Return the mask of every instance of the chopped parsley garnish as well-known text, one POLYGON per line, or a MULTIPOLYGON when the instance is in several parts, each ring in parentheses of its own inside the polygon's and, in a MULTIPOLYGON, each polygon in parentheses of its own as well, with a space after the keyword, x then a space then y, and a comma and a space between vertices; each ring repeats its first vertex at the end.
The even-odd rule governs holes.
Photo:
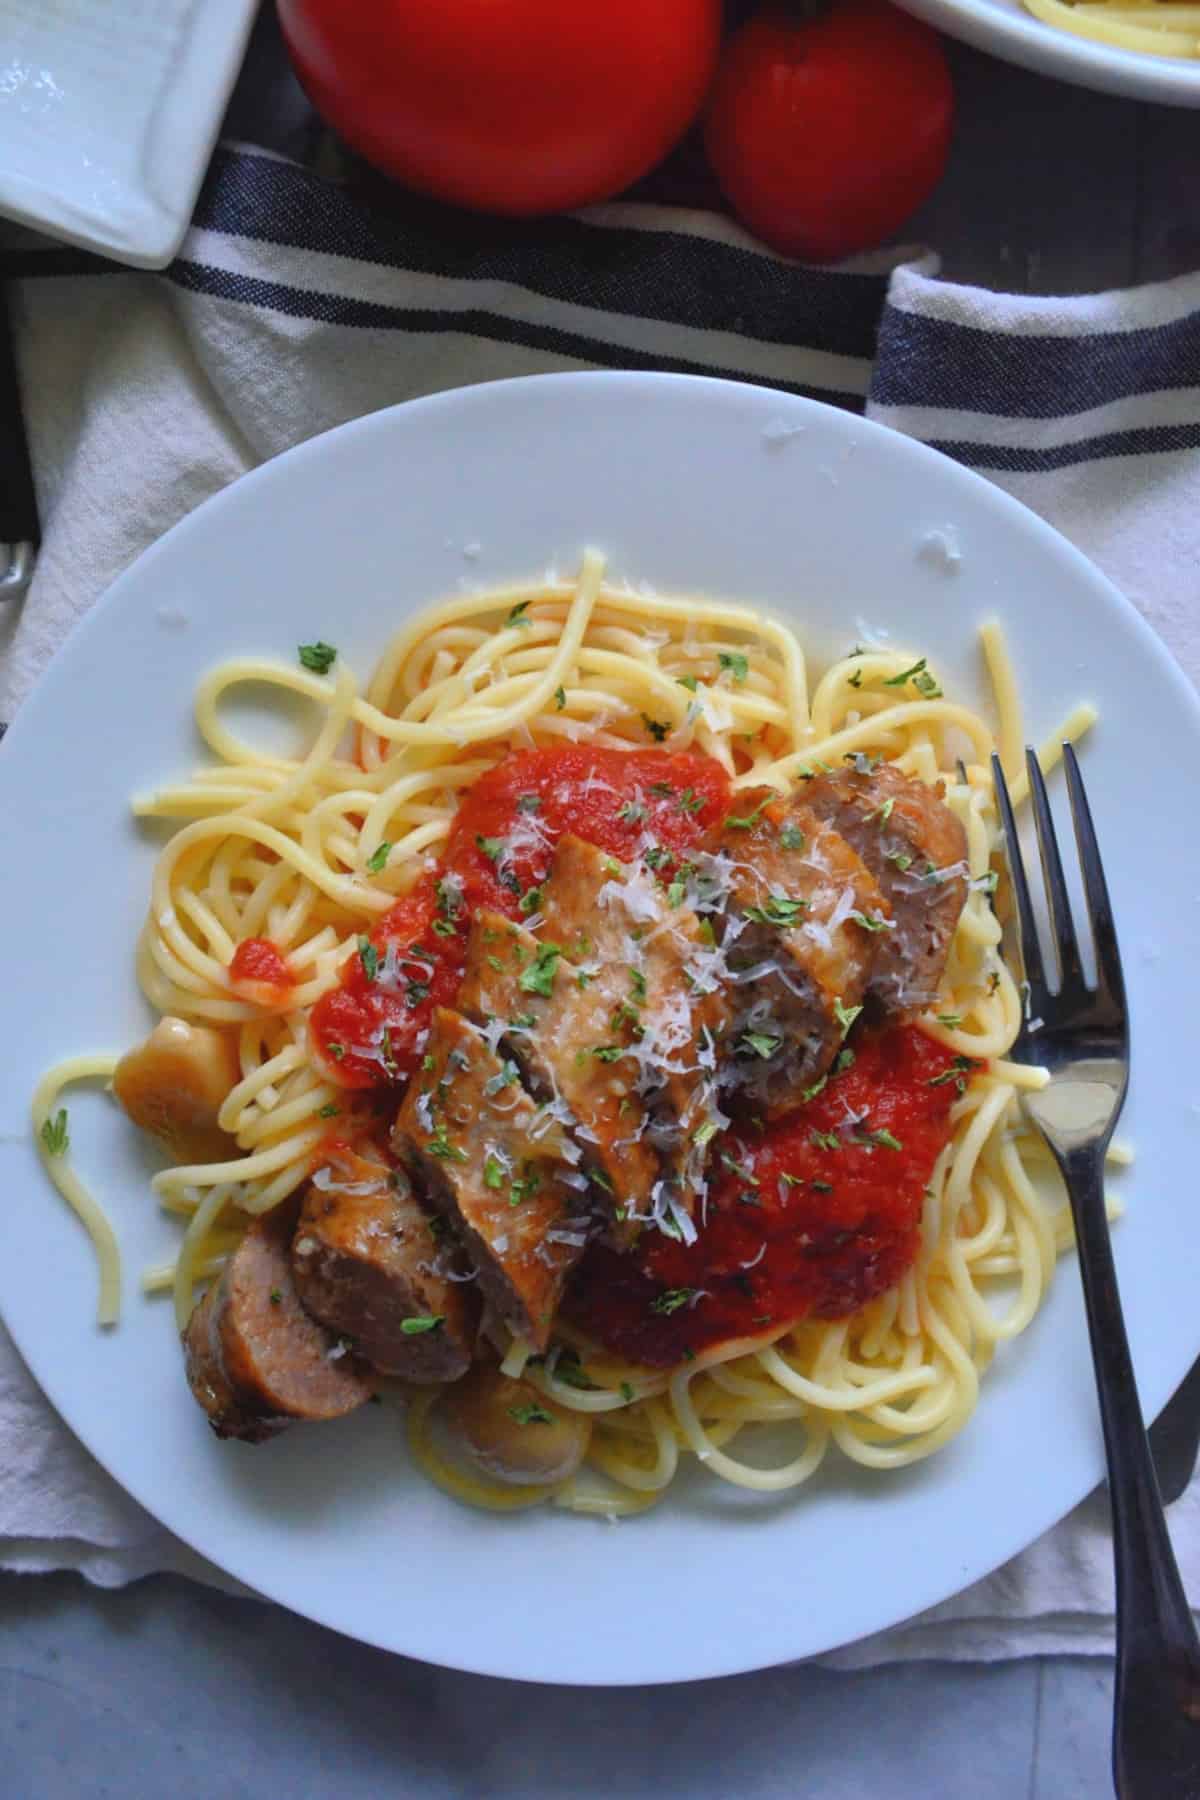
POLYGON ((936 679, 927 669, 927 659, 921 658, 917 663, 893 677, 886 679, 883 685, 890 687, 902 687, 911 680, 917 691, 925 698, 932 699, 941 697, 943 691, 936 679))
POLYGON ((440 1122, 428 1146, 430 1153, 442 1160, 466 1163, 469 1159, 467 1153, 449 1142, 445 1122, 440 1122))
POLYGON ((652 1301, 651 1310, 657 1313, 669 1316, 681 1308, 688 1305, 697 1297, 699 1290, 692 1288, 669 1289, 652 1301))
POLYGON ((511 1018, 509 1022, 511 1028, 531 1030, 536 1024, 535 1014, 529 1013, 521 1013, 511 1018))
POLYGON ((888 1130, 884 1128, 873 1130, 864 1131, 856 1130, 855 1141, 869 1148, 878 1146, 888 1148, 894 1151, 900 1151, 903 1147, 902 1142, 898 1139, 888 1130))
POLYGON ((746 1032, 738 1041, 738 1048, 745 1047, 759 1057, 765 1060, 773 1056, 783 1043, 782 1037, 756 1032, 746 1032))
POLYGON ((877 914, 868 915, 857 909, 851 911, 848 917, 870 933, 878 933, 892 928, 892 922, 877 914))
POLYGON ((432 1072, 435 1067, 435 1058, 431 1053, 427 1053, 422 1057, 421 1066, 422 1070, 426 1072, 432 1072))
POLYGON ((475 842, 477 847, 484 856, 495 865, 500 859, 505 854, 506 846, 504 839, 476 834, 475 842))
POLYGON ((647 997, 647 983, 645 974, 640 970, 633 968, 630 972, 631 989, 637 1002, 644 1002, 647 997))
POLYGON ((894 809, 894 797, 888 797, 882 804, 866 817, 865 821, 878 820, 880 827, 889 821, 894 809))
POLYGON ((995 893, 998 885, 998 871, 990 870, 985 874, 974 881, 970 884, 974 890, 990 895, 995 893))
POLYGON ((697 814, 702 810, 705 803, 704 797, 696 794, 694 789, 689 786, 683 790, 679 797, 679 804, 680 810, 687 814, 697 814))
POLYGON ((48 1117, 42 1124, 40 1136, 48 1154, 54 1156, 65 1154, 69 1147, 68 1114, 66 1108, 60 1108, 52 1118, 48 1117))
POLYGON ((334 1117, 339 1115, 340 1109, 337 1104, 330 1102, 323 1105, 319 1110, 318 1117, 325 1119, 334 1117))
POLYGON ((556 709, 560 711, 564 709, 566 704, 566 695, 564 687, 560 685, 555 691, 553 696, 556 704, 556 709))
POLYGON ((671 852, 663 846, 653 846, 644 852, 643 860, 650 869, 657 870, 666 862, 671 859, 671 852))
POLYGON ((519 979, 519 986, 522 991, 548 997, 552 994, 556 966, 563 952, 557 945, 547 943, 539 946, 533 960, 522 972, 519 979))
POLYGON ((744 654, 737 652, 723 652, 718 652, 718 661, 721 669, 729 671, 735 683, 740 683, 745 681, 748 675, 749 667, 748 659, 744 654))
POLYGON ((323 675, 327 673, 338 655, 336 648, 321 641, 298 646, 298 655, 301 665, 309 671, 323 675))
POLYGON ((964 1072, 972 1070, 971 1059, 961 1055, 955 1057, 951 1066, 936 1077, 930 1079, 928 1086, 937 1087, 954 1083, 961 1094, 965 1089, 964 1072))
POLYGON ((811 1134, 811 1141, 814 1147, 831 1151, 837 1151, 842 1147, 836 1131, 832 1131, 824 1133, 814 1129, 811 1134))
POLYGON ((415 1008, 422 1004, 429 996, 431 984, 427 981, 412 979, 407 983, 406 992, 406 1003, 411 1008, 415 1008))
POLYGON ((553 1377, 564 1384, 581 1391, 594 1391, 598 1385, 591 1379, 580 1360, 577 1351, 564 1348, 553 1368, 553 1377))
POLYGON ((404 1335, 417 1335, 426 1333, 438 1328, 444 1323, 445 1315, 425 1315, 421 1316, 413 1316, 401 1321, 400 1329, 404 1335))
POLYGON ((903 872, 911 866, 913 859, 910 854, 898 850, 886 851, 884 859, 894 864, 903 872))
POLYGON ((623 1399, 628 1403, 632 1403, 635 1397, 635 1392, 631 1384, 627 1380, 622 1380, 619 1385, 619 1391, 623 1399))
POLYGON ((677 683, 694 693, 698 690, 698 683, 697 678, 693 675, 686 675, 677 679, 677 683))
POLYGON ((514 1207, 539 1190, 541 1185, 541 1176, 538 1170, 526 1161, 524 1176, 512 1182, 510 1190, 510 1205, 514 1207))
POLYGON ((748 1167, 724 1151, 720 1155, 720 1161, 724 1167, 751 1186, 756 1187, 760 1185, 758 1179, 748 1167))
POLYGON ((499 1190, 503 1185, 506 1171, 498 1159, 493 1155, 489 1154, 485 1160, 483 1173, 485 1185, 491 1190, 499 1190))
POLYGON ((446 919, 455 920, 462 910, 463 902, 462 891, 456 883, 440 877, 434 886, 439 911, 446 919))
POLYGON ((484 1094, 490 1097, 515 1082, 518 1078, 518 1070, 516 1064, 509 1060, 505 1060, 500 1071, 488 1079, 484 1085, 484 1094))
POLYGON ((513 605, 504 622, 506 627, 521 627, 529 625, 531 622, 526 616, 530 603, 529 599, 513 605))
POLYGON ((367 871, 373 874, 381 872, 386 865, 392 848, 392 843, 383 840, 367 861, 366 866, 367 871))
POLYGON ((715 1135, 718 1129, 716 1122, 710 1119, 702 1123, 693 1134, 692 1141, 696 1146, 703 1147, 708 1144, 715 1135))
POLYGON ((647 816, 647 810, 645 806, 637 802, 625 801, 618 810, 618 818, 621 822, 630 823, 641 823, 647 816))
POLYGON ((553 1424, 553 1415, 535 1401, 507 1408, 508 1413, 519 1425, 526 1426, 536 1423, 553 1424))
POLYGON ((667 892, 667 901, 669 906, 676 908, 682 904, 686 894, 686 883, 680 879, 675 879, 669 886, 667 892))
POLYGON ((670 798, 674 796, 676 790, 670 783, 662 781, 651 783, 648 790, 652 795, 662 798, 670 798))
POLYGON ((543 891, 542 886, 534 886, 527 890, 518 903, 518 908, 521 914, 526 916, 535 912, 541 903, 543 891))
POLYGON ((281 1305, 283 1297, 281 1288, 273 1287, 269 1293, 269 1302, 274 1306, 281 1305))
POLYGON ((602 1045, 593 1047, 591 1053, 596 1060, 605 1063, 613 1063, 625 1053, 620 1045, 602 1045))
POLYGON ((762 815, 767 804, 767 800, 763 799, 750 814, 743 816, 728 815, 725 821, 725 827, 739 829, 751 829, 758 821, 762 815))
POLYGON ((432 922, 432 929, 435 935, 445 938, 456 935, 456 927, 450 920, 438 918, 432 922))
POLYGON ((833 1191, 833 1184, 822 1180, 813 1179, 810 1183, 810 1188, 814 1191, 822 1193, 829 1193, 833 1191))
POLYGON ((779 834, 781 847, 790 850, 802 851, 805 847, 806 839, 805 834, 794 824, 789 822, 782 826, 779 834))
POLYGON ((502 960, 493 953, 489 953, 485 956, 487 962, 494 972, 503 973, 504 967, 502 960))
POLYGON ((843 1072, 853 1066, 856 1060, 856 1056, 853 1048, 845 1047, 837 1054, 833 1066, 833 1073, 837 1074, 843 1072))
POLYGON ((787 1187, 804 1186, 804 1178, 785 1171, 780 1174, 780 1181, 787 1187))
POLYGON ((374 982, 378 977, 379 957, 377 948, 373 945, 368 937, 360 936, 357 944, 360 961, 365 979, 369 982, 374 982))
POLYGON ((803 1091, 801 1097, 802 1103, 806 1103, 818 1096, 826 1087, 829 1077, 825 1073, 815 1083, 803 1091))
POLYGON ((538 794, 530 792, 519 795, 516 802, 517 812, 523 814, 533 814, 539 811, 541 804, 541 799, 538 794))
POLYGON ((841 1029, 843 1038, 847 1035, 864 1008, 860 1005, 848 1008, 844 1006, 840 997, 834 999, 834 1016, 841 1029))
POLYGON ((862 682, 862 670, 855 670, 848 679, 848 685, 856 689, 861 688, 862 682))
POLYGON ((664 742, 669 735, 671 730, 670 722, 663 722, 652 718, 644 712, 640 715, 647 731, 654 741, 660 743, 664 742))
POLYGON ((788 928, 795 924, 801 912, 807 910, 809 902, 802 899, 793 899, 774 894, 761 906, 746 907, 744 911, 747 918, 760 923, 788 928))
POLYGON ((328 1041, 325 1046, 327 1053, 339 1062, 344 1059, 346 1052, 346 1046, 340 1042, 332 1041, 328 1041))
POLYGON ((936 1015, 938 1022, 948 1029, 956 1029, 962 1025, 962 1015, 957 1013, 945 1013, 936 1015))

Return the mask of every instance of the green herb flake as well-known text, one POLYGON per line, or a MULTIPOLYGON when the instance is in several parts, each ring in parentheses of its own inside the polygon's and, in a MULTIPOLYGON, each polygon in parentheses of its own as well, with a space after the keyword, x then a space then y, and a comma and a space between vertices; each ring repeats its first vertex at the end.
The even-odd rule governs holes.
POLYGON ((540 885, 529 888, 521 898, 518 904, 518 909, 522 915, 527 916, 535 912, 542 903, 543 889, 540 885))
POLYGON ((948 1029, 956 1029, 961 1026, 963 1015, 956 1013, 944 1013, 936 1015, 938 1022, 948 1029))
POLYGON ((879 914, 866 914, 857 909, 851 911, 848 916, 863 929, 873 934, 882 932, 892 928, 892 922, 879 914))
POLYGON ((377 979, 379 964, 379 955, 377 949, 366 936, 359 936, 357 946, 361 965, 365 979, 370 983, 377 979))
POLYGON ((553 1424, 553 1415, 538 1403, 532 1402, 506 1408, 510 1417, 523 1426, 534 1424, 553 1424))
POLYGON ((494 864, 498 863, 506 849, 506 844, 504 839, 476 834, 475 842, 477 847, 484 856, 494 864))
POLYGON ((527 627, 532 622, 526 617, 530 603, 529 599, 513 605, 504 622, 506 627, 527 627))
POLYGON ((374 874, 380 873, 386 865, 393 845, 388 841, 383 841, 373 853, 366 863, 366 868, 369 873, 374 874))
POLYGON ((763 1060, 770 1059, 783 1044, 782 1037, 756 1032, 746 1032, 738 1041, 738 1048, 745 1047, 763 1060))
POLYGON ((819 1095, 826 1088, 829 1078, 827 1074, 821 1076, 815 1083, 803 1091, 801 1097, 802 1103, 807 1103, 819 1095))
POLYGON ((48 1117, 42 1124, 40 1134, 41 1140, 48 1154, 52 1156, 64 1155, 70 1146, 67 1109, 61 1107, 52 1118, 48 1117))
POLYGON ((791 899, 785 896, 773 894, 762 906, 745 907, 744 911, 747 918, 756 922, 787 928, 794 926, 800 914, 808 908, 809 902, 802 899, 791 899))
POLYGON ((559 946, 547 943, 538 946, 535 957, 521 973, 518 985, 522 991, 548 997, 552 994, 556 968, 562 952, 559 946))
POLYGON ((655 742, 660 743, 664 742, 670 734, 671 726, 669 722, 663 722, 655 719, 643 712, 640 717, 648 733, 655 742))
POLYGON ((602 1045, 592 1047, 591 1054, 595 1060, 604 1063, 612 1063, 619 1059, 624 1053, 622 1047, 618 1045, 602 1045))
POLYGON ((436 1329, 443 1325, 445 1320, 445 1315, 425 1315, 410 1317, 401 1321, 400 1330, 405 1335, 418 1335, 427 1333, 436 1329))
POLYGON ((831 1151, 839 1151, 842 1147, 841 1142, 836 1132, 832 1131, 824 1133, 814 1129, 810 1135, 810 1140, 814 1147, 831 1151))
POLYGON ((743 816, 728 815, 724 823, 727 828, 740 829, 751 829, 760 819, 768 802, 765 798, 750 814, 743 816))
POLYGON ((323 1105, 319 1110, 318 1117, 326 1119, 339 1116, 340 1110, 339 1106, 334 1103, 330 1102, 323 1105))
POLYGON ((435 1058, 430 1052, 422 1057, 421 1066, 422 1070, 426 1072, 432 1072, 435 1067, 435 1058))
POLYGON ((698 683, 697 678, 693 675, 686 675, 677 679, 677 683, 694 694, 698 689, 698 683))
POLYGON ((269 1300, 271 1305, 278 1306, 282 1304, 283 1295, 281 1289, 277 1287, 273 1287, 269 1293, 269 1300))
POLYGON ((925 673, 927 666, 927 658, 921 658, 918 662, 893 677, 885 679, 883 685, 889 687, 904 687, 910 680, 914 680, 925 673))
POLYGON ((518 813, 528 815, 537 813, 541 806, 541 799, 539 795, 530 791, 517 796, 516 807, 518 813))
POLYGON ((862 670, 855 670, 848 678, 848 685, 856 689, 860 689, 862 685, 862 670))
POLYGON ((730 672, 734 682, 740 684, 746 680, 749 672, 749 665, 747 657, 739 652, 723 652, 718 652, 718 661, 721 669, 730 672))
POLYGON ((441 1160, 467 1163, 469 1159, 467 1153, 449 1142, 445 1123, 441 1122, 428 1145, 430 1153, 441 1160))
POLYGON ((648 792, 658 798, 672 798, 676 791, 670 783, 663 781, 651 783, 648 792))
POLYGON ((339 654, 336 648, 321 641, 298 646, 298 656, 301 664, 306 670, 323 675, 327 673, 339 654))
POLYGON ((840 997, 836 997, 834 1001, 834 1016, 841 1029, 843 1038, 847 1036, 854 1023, 860 1015, 863 1009, 861 1005, 848 1008, 844 1006, 840 997))
POLYGON ((716 1134, 718 1129, 716 1122, 710 1119, 702 1123, 692 1135, 692 1142, 699 1147, 705 1147, 716 1134))
POLYGON ((679 797, 679 808, 683 813, 693 815, 697 814, 703 809, 705 802, 704 797, 696 794, 695 790, 689 786, 683 790, 679 797))
POLYGON ((822 1193, 831 1193, 833 1190, 833 1184, 822 1180, 813 1179, 810 1183, 810 1188, 814 1191, 822 1193))
POLYGON ((699 1291, 691 1287, 666 1290, 651 1303, 651 1310, 656 1313, 669 1316, 683 1307, 689 1305, 697 1296, 699 1291))
POLYGON ((722 1151, 720 1155, 720 1161, 725 1168, 752 1187, 760 1186, 758 1179, 750 1168, 733 1157, 729 1153, 722 1151))
POLYGON ((617 817, 621 822, 635 824, 644 821, 647 816, 647 810, 645 806, 637 802, 626 801, 619 807, 617 817))
POLYGON ((505 1168, 494 1155, 488 1154, 485 1159, 483 1175, 485 1184, 489 1189, 498 1190, 503 1186, 505 1174, 505 1168))
POLYGON ((566 695, 564 687, 560 685, 554 692, 554 698, 557 711, 561 711, 565 709, 566 703, 566 695))
POLYGON ((628 1381, 622 1380, 619 1385, 619 1391, 623 1400, 627 1403, 633 1403, 635 1396, 635 1390, 628 1381))
POLYGON ((781 847, 788 850, 802 851, 805 847, 806 839, 805 834, 795 824, 788 822, 781 827, 779 835, 781 847))
POLYGON ((325 1044, 325 1049, 327 1053, 339 1062, 343 1060, 346 1054, 346 1046, 340 1042, 330 1041, 325 1044))

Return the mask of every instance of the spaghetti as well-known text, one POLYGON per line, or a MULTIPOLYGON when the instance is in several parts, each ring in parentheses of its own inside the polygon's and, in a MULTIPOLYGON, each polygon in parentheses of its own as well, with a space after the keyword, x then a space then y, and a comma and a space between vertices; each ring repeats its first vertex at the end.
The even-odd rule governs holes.
POLYGON ((1022 0, 1028 10, 1045 23, 1065 32, 1118 48, 1149 55, 1194 60, 1200 57, 1200 7, 1185 0, 1022 0))
MULTIPOLYGON (((223 664, 200 683, 194 713, 213 761, 192 778, 136 798, 134 814, 176 826, 158 860, 136 962, 142 989, 158 1013, 228 1034, 236 1041, 238 1078, 218 1114, 237 1154, 163 1169, 152 1184, 163 1206, 187 1223, 176 1263, 144 1275, 146 1291, 172 1287, 181 1330, 191 1314, 197 1282, 217 1277, 250 1219, 276 1208, 310 1179, 336 1112, 341 1136, 353 1138, 359 1099, 313 1053, 309 1024, 316 1003, 339 987, 371 929, 435 867, 467 789, 514 750, 578 744, 619 751, 646 747, 648 728, 672 752, 699 751, 719 764, 735 787, 789 788, 805 770, 863 752, 942 790, 966 837, 970 884, 937 1001, 918 1021, 929 1039, 972 1066, 949 1110, 949 1137, 929 1178, 915 1262, 898 1282, 844 1319, 803 1318, 656 1370, 621 1361, 563 1318, 546 1356, 512 1340, 500 1368, 592 1426, 586 1462, 569 1480, 514 1489, 468 1469, 446 1444, 436 1388, 408 1393, 408 1439, 417 1462, 442 1486, 473 1503, 507 1509, 551 1499, 578 1512, 638 1512, 665 1493, 685 1457, 735 1485, 767 1492, 801 1485, 833 1448, 871 1469, 895 1469, 933 1453, 965 1425, 996 1347, 1024 1330, 1038 1310, 1070 1233, 1068 1209, 1043 1197, 1048 1161, 1021 1115, 1020 1092, 1043 1084, 1043 1072, 1007 1060, 1022 1021, 1021 994, 1001 955, 1002 929, 991 900, 999 835, 988 761, 998 747, 1016 801, 1024 795, 1017 688, 999 628, 985 625, 981 643, 996 702, 997 726, 943 694, 924 657, 858 645, 811 683, 800 644, 788 627, 746 606, 644 593, 606 583, 602 558, 588 552, 578 577, 459 597, 423 612, 394 637, 364 692, 330 646, 304 646, 298 668, 248 658, 223 664), (226 726, 221 702, 249 685, 309 705, 317 722, 301 756, 266 755, 226 726), (279 952, 280 968, 243 966, 239 948, 264 939, 279 952), (753 1453, 757 1427, 786 1440, 781 1460, 753 1453)), ((68 1082, 111 1074, 115 1058, 65 1062, 39 1085, 33 1119, 49 1171, 96 1241, 102 1271, 101 1322, 116 1319, 119 1273, 113 1233, 47 1125, 68 1082)), ((1045 769, 1093 723, 1093 709, 1079 706, 1039 754, 1045 769)))

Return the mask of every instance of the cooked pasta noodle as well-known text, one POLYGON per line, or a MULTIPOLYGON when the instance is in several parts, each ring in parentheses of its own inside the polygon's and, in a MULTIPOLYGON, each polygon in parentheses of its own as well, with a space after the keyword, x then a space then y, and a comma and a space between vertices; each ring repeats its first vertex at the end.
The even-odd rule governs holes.
POLYGON ((1149 55, 1187 59, 1200 58, 1200 7, 1185 0, 1023 0, 1027 9, 1043 22, 1071 34, 1116 47, 1149 55))
MULTIPOLYGON (((695 748, 718 760, 738 786, 791 784, 807 767, 866 750, 943 789, 966 834, 971 884, 937 1002, 920 1025, 947 1050, 981 1065, 953 1106, 951 1135, 930 1181, 916 1262, 900 1283, 846 1319, 802 1321, 702 1353, 672 1371, 625 1366, 563 1321, 545 1358, 514 1342, 503 1364, 561 1407, 589 1415, 593 1432, 585 1468, 563 1484, 516 1490, 462 1468, 438 1441, 436 1391, 410 1395, 408 1434, 417 1462, 448 1491, 480 1504, 510 1509, 548 1498, 578 1511, 637 1512, 666 1492, 683 1461, 695 1458, 726 1481, 768 1493, 800 1485, 833 1449, 872 1469, 898 1468, 936 1451, 967 1421, 992 1354, 1034 1318, 1071 1231, 1064 1204, 1047 1202, 1048 1159, 1024 1122, 1019 1097, 1046 1077, 1007 1059, 1022 1022, 1022 996, 1001 954, 1001 925, 988 896, 999 833, 988 759, 997 746, 1018 799, 1024 734, 1015 679, 998 625, 983 627, 982 652, 994 692, 996 724, 942 693, 935 678, 907 680, 921 649, 857 648, 810 681, 802 647, 790 627, 748 606, 690 597, 673 599, 606 583, 602 558, 589 552, 577 580, 554 579, 450 599, 413 618, 392 640, 364 691, 340 660, 326 674, 252 658, 226 662, 200 684, 194 713, 212 761, 192 777, 138 796, 134 814, 176 826, 158 860, 136 962, 141 985, 156 1012, 235 1033, 240 1077, 219 1113, 237 1155, 163 1170, 153 1181, 160 1202, 188 1224, 176 1264, 146 1272, 147 1291, 173 1288, 181 1327, 191 1311, 196 1282, 217 1276, 248 1218, 275 1207, 309 1178, 325 1131, 322 1110, 348 1101, 310 1057, 306 1025, 313 1003, 337 983, 359 940, 441 853, 462 791, 513 748, 579 743, 617 748, 643 747, 647 714, 665 723, 669 750, 695 748), (307 704, 316 723, 305 755, 265 754, 225 724, 222 702, 248 687, 307 704), (237 945, 260 935, 278 947, 295 982, 283 1010, 250 997, 229 975, 237 945), (777 1462, 753 1452, 757 1426, 787 1441, 777 1462), (736 683, 723 673, 722 654, 744 669, 736 683), (560 1375, 564 1351, 574 1352, 570 1381, 560 1375)), ((118 1276, 112 1231, 63 1155, 45 1152, 47 1167, 101 1250, 101 1320, 116 1318, 118 1276)), ((111 1075, 113 1057, 66 1062, 42 1081, 33 1108, 39 1134, 67 1082, 111 1075)), ((1080 706, 1040 754, 1047 770, 1095 718, 1080 706)))

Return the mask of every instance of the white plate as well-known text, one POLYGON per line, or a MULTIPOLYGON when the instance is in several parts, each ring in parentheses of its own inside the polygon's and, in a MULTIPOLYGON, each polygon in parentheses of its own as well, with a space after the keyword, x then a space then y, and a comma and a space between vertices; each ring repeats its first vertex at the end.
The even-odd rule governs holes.
POLYGON ((136 267, 165 267, 179 247, 240 64, 257 0, 0 0, 0 214, 136 267))
POLYGON ((1103 92, 1165 104, 1189 107, 1200 107, 1200 61, 1137 53, 1060 30, 1032 15, 1019 0, 897 0, 901 6, 946 33, 1002 59, 1044 75, 1103 92))
POLYGON ((375 414, 281 457, 193 513, 124 575, 55 660, 0 752, 7 874, 0 915, 10 951, 0 1146, 5 1225, 0 1307, 27 1360, 57 1408, 108 1470, 168 1527, 263 1594, 353 1636, 436 1663, 551 1682, 646 1683, 739 1671, 821 1651, 914 1613, 987 1572, 1047 1528, 1100 1479, 1101 1449, 1076 1270, 1067 1261, 1035 1327, 998 1356, 970 1429, 931 1463, 876 1479, 831 1464, 810 1488, 774 1501, 699 1477, 646 1518, 613 1526, 549 1511, 503 1518, 464 1510, 410 1472, 395 1415, 380 1407, 252 1449, 216 1442, 186 1390, 168 1304, 139 1297, 138 1269, 168 1252, 175 1233, 158 1215, 135 1136, 102 1098, 71 1108, 77 1159, 115 1216, 126 1255, 124 1323, 106 1336, 92 1326, 96 1275, 85 1235, 47 1184, 27 1135, 28 1093, 42 1067, 67 1052, 128 1043, 147 1028, 132 969, 153 851, 127 817, 129 792, 193 765, 189 702, 200 673, 234 652, 293 656, 300 641, 333 641, 364 674, 405 615, 440 593, 571 566, 587 542, 607 550, 617 577, 759 601, 790 618, 818 661, 874 629, 933 657, 949 691, 979 694, 978 621, 997 613, 1007 622, 1033 729, 1045 734, 1080 696, 1103 709, 1084 764, 1109 862, 1132 994, 1136 1073, 1125 1126, 1139 1149, 1116 1246, 1144 1399, 1155 1413, 1200 1348, 1200 1252, 1191 1185, 1200 1143, 1193 1064, 1179 1061, 1180 1023, 1200 1016, 1196 939, 1200 838, 1168 824, 1193 818, 1200 707, 1182 675, 1130 608, 1076 551, 999 491, 921 446, 843 413, 750 387, 662 376, 598 374, 487 384, 375 414), (949 566, 926 536, 951 527, 962 559, 949 566))

